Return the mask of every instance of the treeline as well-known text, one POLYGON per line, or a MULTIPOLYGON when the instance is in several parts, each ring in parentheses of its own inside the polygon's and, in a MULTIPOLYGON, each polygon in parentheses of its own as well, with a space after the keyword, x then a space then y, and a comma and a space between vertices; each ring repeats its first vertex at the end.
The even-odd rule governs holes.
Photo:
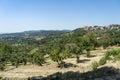
MULTIPOLYGON (((76 58, 76 62, 79 63, 80 55, 83 54, 83 50, 85 55, 86 53, 86 57, 90 57, 90 51, 95 49, 98 47, 104 46, 103 47, 104 49, 108 47, 109 46, 117 45, 118 47, 120 44, 120 25, 111 25, 111 26, 106 28, 102 28, 102 29, 97 26, 90 27, 90 29, 89 30, 84 28, 80 28, 64 34, 60 34, 59 36, 53 35, 47 37, 40 40, 30 39, 26 39, 22 41, 13 43, 11 44, 7 44, 1 43, 0 46, 0 70, 4 70, 8 65, 16 66, 17 67, 20 65, 32 64, 36 64, 42 66, 42 64, 44 64, 46 60, 46 55, 52 60, 58 63, 58 67, 62 68, 64 67, 63 60, 67 58, 74 57, 76 58)), ((14 42, 14 37, 13 40, 14 42)))

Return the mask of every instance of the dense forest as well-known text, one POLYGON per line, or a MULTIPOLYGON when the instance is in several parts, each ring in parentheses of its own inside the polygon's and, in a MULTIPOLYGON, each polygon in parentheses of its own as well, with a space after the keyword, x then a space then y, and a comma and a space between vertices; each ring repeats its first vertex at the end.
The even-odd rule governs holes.
POLYGON ((10 65, 17 67, 20 65, 34 64, 42 66, 42 64, 45 64, 46 60, 48 57, 52 60, 58 63, 58 66, 59 68, 63 68, 64 67, 63 62, 63 60, 67 58, 74 57, 76 58, 76 62, 79 63, 80 55, 82 54, 86 54, 86 57, 90 57, 91 56, 90 51, 95 49, 98 47, 103 47, 103 49, 105 49, 109 46, 115 46, 113 45, 120 46, 120 25, 116 24, 112 24, 114 25, 104 26, 87 26, 70 31, 69 30, 57 31, 52 30, 50 31, 27 31, 20 33, 2 34, 0 34, 0 70, 3 71, 10 65), (84 51, 86 52, 83 52, 84 51))

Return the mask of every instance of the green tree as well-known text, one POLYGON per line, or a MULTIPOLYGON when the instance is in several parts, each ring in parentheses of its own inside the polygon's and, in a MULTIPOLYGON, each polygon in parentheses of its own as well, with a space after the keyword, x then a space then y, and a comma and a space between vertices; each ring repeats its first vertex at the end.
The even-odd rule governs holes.
POLYGON ((33 56, 33 63, 38 65, 42 66, 43 63, 45 63, 45 59, 43 54, 37 53, 36 52, 33 56))
POLYGON ((30 51, 28 55, 29 55, 29 60, 28 61, 33 64, 36 64, 42 66, 43 63, 45 63, 45 57, 44 59, 45 52, 43 48, 41 47, 39 48, 34 48, 34 49, 30 51))
POLYGON ((96 43, 97 45, 97 40, 95 35, 93 34, 95 33, 90 32, 85 35, 83 37, 84 42, 83 43, 84 47, 87 52, 86 56, 89 57, 90 57, 90 50, 95 49, 96 43))
POLYGON ((7 64, 7 62, 9 62, 11 55, 12 50, 10 46, 5 44, 0 44, 0 70, 4 70, 7 64))
POLYGON ((51 59, 56 62, 57 62, 58 66, 61 68, 63 68, 64 67, 62 63, 64 59, 68 58, 69 56, 70 58, 69 50, 66 50, 64 45, 54 44, 54 45, 51 50, 50 54, 49 54, 51 59))
POLYGON ((75 46, 71 46, 71 50, 72 54, 74 54, 76 58, 76 62, 79 63, 80 54, 82 53, 82 47, 78 47, 76 44, 75 46))

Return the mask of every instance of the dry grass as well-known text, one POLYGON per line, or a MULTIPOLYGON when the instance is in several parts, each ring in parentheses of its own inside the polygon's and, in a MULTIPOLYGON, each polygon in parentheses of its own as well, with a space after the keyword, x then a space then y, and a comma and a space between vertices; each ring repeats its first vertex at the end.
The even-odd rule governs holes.
MULTIPOLYGON (((17 68, 12 69, 4 72, 0 72, 0 76, 2 75, 4 77, 15 77, 22 78, 26 78, 34 76, 46 76, 57 72, 61 72, 74 71, 85 72, 91 70, 91 66, 90 68, 92 62, 97 61, 99 61, 103 55, 106 50, 104 50, 100 48, 96 49, 98 50, 91 51, 91 53, 92 57, 86 58, 85 55, 81 55, 80 58, 80 63, 77 64, 76 62, 76 58, 69 58, 65 60, 63 60, 67 63, 71 63, 77 65, 77 67, 72 67, 60 69, 61 68, 57 68, 57 63, 54 62, 49 59, 48 58, 47 63, 42 66, 33 65, 29 65, 23 66, 23 65, 17 68)), ((108 61, 110 62, 106 62, 108 63, 103 66, 111 66, 119 68, 120 67, 119 62, 120 61, 114 62, 108 61)), ((109 49, 113 49, 120 48, 120 47, 118 47, 112 46, 114 47, 109 47, 109 49)))

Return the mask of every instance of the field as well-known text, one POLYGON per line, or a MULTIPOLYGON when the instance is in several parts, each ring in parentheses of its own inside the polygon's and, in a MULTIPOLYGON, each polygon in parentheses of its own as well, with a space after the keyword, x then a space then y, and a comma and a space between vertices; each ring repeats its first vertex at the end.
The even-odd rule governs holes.
MULTIPOLYGON (((29 77, 37 76, 41 76, 45 77, 49 75, 53 74, 57 72, 61 72, 64 73, 70 71, 77 72, 75 71, 82 73, 86 72, 91 71, 91 66, 92 62, 96 61, 98 62, 103 56, 105 52, 106 51, 111 49, 115 49, 119 48, 120 50, 120 47, 115 47, 116 46, 112 47, 109 47, 106 49, 105 50, 101 48, 99 48, 95 50, 91 51, 91 57, 87 58, 84 54, 80 56, 80 63, 77 64, 76 62, 76 58, 69 58, 64 60, 65 63, 68 64, 72 64, 73 66, 68 65, 67 67, 69 68, 63 68, 61 69, 57 67, 57 63, 52 61, 49 59, 47 59, 45 64, 43 64, 43 66, 32 65, 30 64, 24 66, 24 65, 17 67, 19 68, 15 68, 12 66, 7 68, 4 72, 0 72, 0 74, 3 78, 7 77, 8 78, 14 78, 27 79, 29 77)), ((99 67, 99 68, 102 67, 107 66, 109 67, 120 68, 120 64, 119 66, 120 61, 115 61, 117 62, 111 61, 106 61, 108 62, 104 65, 99 67)))

